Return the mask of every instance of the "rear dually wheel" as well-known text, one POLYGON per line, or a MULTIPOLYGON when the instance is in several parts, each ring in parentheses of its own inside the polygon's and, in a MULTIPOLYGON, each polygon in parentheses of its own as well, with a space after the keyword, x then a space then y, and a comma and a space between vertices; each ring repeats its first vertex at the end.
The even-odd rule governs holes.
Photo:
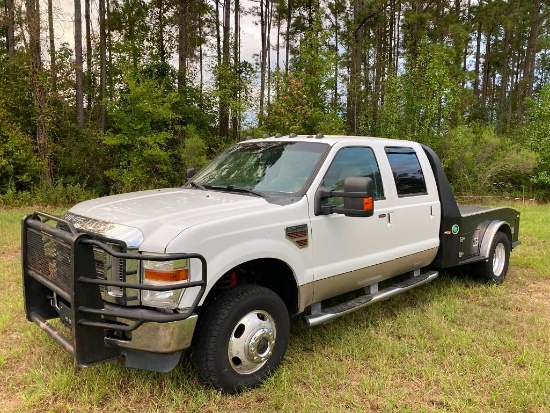
POLYGON ((510 242, 507 235, 500 231, 496 233, 496 234, 492 242, 489 254, 488 260, 478 263, 477 266, 478 273, 481 277, 483 281, 496 284, 501 284, 505 278, 509 267, 510 247, 510 242))

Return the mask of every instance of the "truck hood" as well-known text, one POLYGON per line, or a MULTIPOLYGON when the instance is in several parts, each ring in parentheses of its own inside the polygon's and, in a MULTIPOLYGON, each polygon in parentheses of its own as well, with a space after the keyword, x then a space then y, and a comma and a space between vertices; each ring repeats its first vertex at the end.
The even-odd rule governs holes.
POLYGON ((168 188, 116 195, 82 202, 69 210, 69 215, 74 214, 70 220, 79 228, 99 233, 110 238, 122 239, 134 247, 140 246, 140 250, 154 252, 162 251, 171 240, 187 228, 202 223, 235 215, 246 214, 259 209, 268 209, 276 207, 262 198, 244 194, 184 188, 168 188), (141 233, 141 238, 137 232, 132 229, 138 229, 141 233))

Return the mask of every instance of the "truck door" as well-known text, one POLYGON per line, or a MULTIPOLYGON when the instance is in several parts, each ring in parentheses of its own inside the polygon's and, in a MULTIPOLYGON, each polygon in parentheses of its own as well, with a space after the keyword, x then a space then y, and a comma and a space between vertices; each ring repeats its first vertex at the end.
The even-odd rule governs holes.
POLYGON ((431 169, 423 152, 419 154, 411 147, 385 147, 385 152, 392 171, 393 181, 386 189, 393 192, 394 204, 390 218, 391 232, 393 236, 392 242, 396 259, 401 259, 402 263, 407 266, 417 268, 428 265, 436 255, 439 244, 440 204, 437 189, 431 169))
MULTIPOLYGON (((321 187, 342 190, 345 178, 352 176, 367 176, 373 179, 375 187, 375 212, 373 217, 350 217, 340 214, 314 216, 312 204, 310 210, 312 233, 311 241, 314 278, 315 278, 314 296, 315 302, 338 294, 364 287, 383 279, 386 272, 383 267, 392 260, 393 252, 392 234, 387 219, 388 214, 393 211, 391 202, 386 197, 379 166, 372 148, 364 146, 355 146, 341 148, 336 154, 322 180, 321 187)), ((329 202, 334 205, 343 206, 343 198, 331 198, 329 202)))

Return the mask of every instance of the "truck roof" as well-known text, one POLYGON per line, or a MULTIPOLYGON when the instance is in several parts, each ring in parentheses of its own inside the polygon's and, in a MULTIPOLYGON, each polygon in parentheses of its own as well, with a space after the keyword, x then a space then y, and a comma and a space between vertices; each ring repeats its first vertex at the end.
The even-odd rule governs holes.
POLYGON ((343 141, 368 143, 369 142, 389 145, 402 144, 406 144, 410 145, 414 143, 414 141, 400 140, 384 138, 363 136, 329 135, 318 134, 316 135, 298 135, 294 134, 286 135, 279 135, 255 139, 250 138, 242 142, 251 141, 292 141, 315 142, 321 142, 332 146, 343 141))

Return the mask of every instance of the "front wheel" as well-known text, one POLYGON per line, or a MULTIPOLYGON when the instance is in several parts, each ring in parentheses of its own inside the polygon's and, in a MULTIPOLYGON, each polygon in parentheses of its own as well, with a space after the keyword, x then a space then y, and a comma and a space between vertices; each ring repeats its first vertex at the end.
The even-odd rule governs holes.
POLYGON ((501 284, 504 280, 508 271, 510 252, 510 241, 505 233, 498 231, 495 236, 492 243, 489 254, 488 261, 478 263, 478 271, 483 280, 490 283, 501 284))
POLYGON ((289 339, 289 316, 285 305, 279 296, 269 289, 254 285, 244 285, 231 288, 218 297, 206 310, 199 321, 194 344, 194 358, 199 375, 220 390, 230 393, 257 386, 273 373, 286 353, 289 339))

